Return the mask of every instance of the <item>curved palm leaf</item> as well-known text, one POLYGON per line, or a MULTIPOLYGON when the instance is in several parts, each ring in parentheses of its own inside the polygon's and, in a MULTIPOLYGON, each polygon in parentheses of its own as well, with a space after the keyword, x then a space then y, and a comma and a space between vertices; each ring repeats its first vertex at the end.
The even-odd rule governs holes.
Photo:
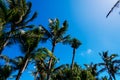
POLYGON ((35 59, 35 65, 37 69, 37 70, 33 72, 37 73, 35 75, 35 79, 37 76, 37 78, 41 78, 42 80, 46 78, 46 74, 48 73, 48 60, 52 57, 54 59, 56 59, 54 55, 53 56, 52 52, 45 48, 42 48, 38 49, 36 52, 35 50, 35 54, 34 52, 32 59, 33 58, 34 61, 35 59), (41 77, 39 77, 39 76, 40 76, 41 77))
POLYGON ((109 75, 109 78, 112 79, 116 80, 116 79, 115 75, 120 72, 119 69, 120 69, 119 64, 120 60, 114 59, 119 56, 116 54, 111 54, 109 57, 108 52, 108 51, 104 52, 101 54, 100 52, 100 56, 101 56, 103 61, 105 61, 103 63, 99 63, 99 65, 105 67, 98 72, 101 72, 107 70, 109 75))
POLYGON ((4 40, 3 41, 3 45, 0 46, 1 47, 0 50, 0 55, 1 53, 4 48, 9 42, 9 41, 12 37, 13 40, 17 32, 18 34, 19 30, 20 29, 30 28, 32 26, 30 25, 29 27, 28 23, 36 18, 37 14, 36 12, 30 17, 32 18, 28 18, 28 16, 29 16, 32 4, 29 2, 27 4, 26 0, 0 0, 0 13, 1 11, 0 18, 0 31, 1 33, 1 29, 6 35, 6 32, 8 36, 5 36, 7 37, 1 39, 0 41, 4 40), (7 31, 4 30, 6 29, 7 31))

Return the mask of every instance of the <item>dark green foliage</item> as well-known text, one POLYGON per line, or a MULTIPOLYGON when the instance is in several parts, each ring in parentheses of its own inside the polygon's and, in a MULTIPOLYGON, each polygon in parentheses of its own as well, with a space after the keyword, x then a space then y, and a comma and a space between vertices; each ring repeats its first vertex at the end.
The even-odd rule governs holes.
POLYGON ((99 76, 98 75, 98 71, 97 70, 98 64, 94 64, 93 63, 89 64, 84 64, 87 70, 95 77, 99 76))
POLYGON ((44 33, 40 30, 38 29, 40 28, 35 28, 35 29, 24 32, 26 33, 22 35, 22 34, 19 36, 18 41, 20 42, 22 51, 26 53, 27 52, 32 52, 37 46, 40 40, 44 35, 44 33))
POLYGON ((82 43, 76 38, 74 38, 70 40, 71 47, 77 49, 82 43))
POLYGON ((14 67, 10 64, 11 60, 8 56, 2 55, 0 55, 0 60, 5 62, 1 64, 0 67, 0 80, 5 80, 10 77, 13 71, 14 71, 14 67))
POLYGON ((68 28, 68 24, 67 21, 64 21, 62 27, 60 27, 59 22, 59 20, 58 19, 52 20, 54 19, 49 19, 49 31, 47 32, 48 34, 48 36, 52 44, 52 45, 56 45, 57 43, 66 41, 71 38, 70 37, 69 35, 65 36, 64 36, 68 28))
POLYGON ((13 43, 13 41, 16 41, 14 40, 16 35, 19 31, 19 30, 22 29, 30 28, 32 26, 27 24, 29 23, 29 22, 34 20, 36 18, 37 14, 36 11, 29 19, 28 16, 29 16, 32 4, 30 2, 26 2, 26 0, 0 0, 0 33, 2 33, 4 34, 4 37, 1 38, 1 34, 0 35, 0 40, 2 43, 0 46, 0 53, 1 55, 4 48, 4 47, 8 46, 6 45, 11 43, 11 38, 13 43))
POLYGON ((69 65, 62 65, 62 68, 60 65, 61 68, 56 71, 54 75, 52 75, 52 79, 55 80, 95 80, 95 79, 92 74, 88 71, 81 68, 76 64, 75 63, 74 68, 72 71, 69 65))
POLYGON ((8 65, 3 65, 5 66, 0 65, 0 80, 5 80, 10 77, 12 72, 13 72, 12 67, 8 65))
MULTIPOLYGON (((45 48, 40 48, 40 49, 38 49, 37 51, 35 51, 35 53, 33 54, 32 59, 33 59, 33 61, 35 63, 35 67, 37 68, 33 71, 33 74, 36 80, 37 77, 38 79, 43 80, 43 79, 46 79, 47 76, 47 74, 49 70, 48 70, 48 61, 50 58, 53 58, 53 61, 56 61, 56 59, 55 56, 52 53, 52 52, 45 48)), ((52 63, 52 66, 54 66, 54 63, 52 63)), ((52 69, 51 69, 52 70, 52 69)), ((52 72, 52 71, 51 72, 52 72)))
POLYGON ((109 79, 112 80, 112 79, 116 80, 115 74, 119 74, 120 73, 119 69, 120 70, 119 64, 120 66, 120 60, 115 58, 119 56, 116 54, 111 54, 109 57, 108 52, 108 51, 105 52, 101 53, 103 54, 100 53, 100 55, 103 61, 103 63, 99 63, 98 65, 100 66, 104 66, 103 67, 99 72, 107 71, 109 75, 109 79))

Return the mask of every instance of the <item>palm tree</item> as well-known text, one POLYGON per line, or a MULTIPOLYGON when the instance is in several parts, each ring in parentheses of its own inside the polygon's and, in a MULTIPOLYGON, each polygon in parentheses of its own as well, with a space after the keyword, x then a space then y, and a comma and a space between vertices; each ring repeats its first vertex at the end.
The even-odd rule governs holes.
POLYGON ((104 66, 103 67, 99 72, 107 71, 109 75, 109 79, 112 80, 112 79, 116 80, 115 74, 119 74, 120 72, 119 73, 120 67, 119 68, 120 64, 120 60, 114 58, 118 57, 118 55, 116 54, 110 54, 112 55, 108 56, 108 51, 104 52, 101 54, 100 52, 100 55, 102 59, 104 62, 103 63, 99 63, 100 66, 104 66))
MULTIPOLYGON (((64 36, 65 32, 66 33, 68 26, 67 21, 64 21, 62 27, 60 27, 59 20, 58 19, 52 20, 54 19, 49 19, 49 30, 46 30, 47 36, 49 37, 47 37, 50 41, 52 44, 52 51, 51 49, 52 53, 54 53, 55 47, 57 43, 64 43, 62 42, 67 43, 70 37, 69 35, 64 36)), ((47 75, 47 80, 50 80, 50 75, 52 60, 52 58, 50 58, 48 67, 49 71, 49 73, 47 75)))
POLYGON ((54 75, 51 76, 53 80, 95 80, 94 76, 87 70, 82 69, 79 65, 75 64, 73 70, 71 70, 71 66, 68 64, 64 65, 61 65, 60 68, 55 71, 54 75), (62 67, 61 68, 61 66, 62 66, 62 67))
POLYGON ((74 63, 74 61, 76 50, 81 44, 81 43, 78 39, 74 38, 70 40, 70 44, 73 49, 73 54, 71 66, 71 69, 73 69, 74 63))
POLYGON ((0 34, 0 44, 1 42, 0 47, 0 54, 2 54, 2 52, 5 46, 9 43, 10 39, 13 39, 17 32, 21 29, 29 28, 33 26, 31 25, 27 25, 30 21, 34 20, 35 16, 36 18, 37 13, 35 12, 32 16, 32 17, 28 19, 28 15, 29 16, 32 4, 30 2, 26 3, 26 0, 0 0, 0 13, 1 11, 0 16, 0 33, 1 31, 3 32, 1 36, 0 34))
MULTIPOLYGON (((45 48, 41 48, 36 51, 34 53, 32 57, 34 64, 35 62, 35 66, 36 70, 34 71, 33 72, 34 77, 35 79, 34 80, 40 79, 41 80, 45 80, 47 76, 48 70, 48 61, 52 56, 53 60, 57 61, 56 60, 55 56, 52 54, 52 52, 45 48)), ((52 65, 54 65, 53 62, 52 65)))
POLYGON ((98 80, 97 76, 98 78, 97 66, 99 64, 95 64, 91 63, 92 64, 84 64, 87 70, 90 71, 93 76, 97 78, 95 79, 98 80))
POLYGON ((23 72, 26 68, 29 62, 31 56, 35 49, 37 48, 38 44, 43 36, 44 36, 44 33, 41 27, 41 29, 38 28, 40 27, 36 28, 32 30, 25 32, 25 34, 19 36, 18 41, 19 42, 20 42, 21 49, 23 52, 24 54, 25 52, 25 55, 21 66, 19 70, 17 75, 16 80, 20 80, 19 79, 23 72))

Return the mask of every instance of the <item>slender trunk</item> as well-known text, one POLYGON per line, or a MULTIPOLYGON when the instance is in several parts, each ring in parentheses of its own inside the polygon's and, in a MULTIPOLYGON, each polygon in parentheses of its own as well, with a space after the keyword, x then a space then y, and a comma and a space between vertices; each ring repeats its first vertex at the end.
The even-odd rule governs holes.
POLYGON ((74 63, 75 53, 76 49, 74 47, 73 49, 73 55, 72 60, 71 67, 72 71, 74 67, 74 63))
POLYGON ((52 73, 50 73, 52 61, 52 58, 50 58, 49 63, 48 71, 47 76, 47 80, 50 80, 50 74, 52 73))
POLYGON ((11 36, 11 32, 8 36, 9 37, 5 40, 3 45, 1 46, 0 51, 0 55, 1 55, 3 50, 6 46, 8 43, 11 36))
POLYGON ((29 54, 27 55, 26 55, 23 61, 23 64, 19 71, 17 75, 16 80, 20 80, 20 78, 22 74, 26 68, 28 64, 29 60, 29 56, 31 54, 29 54))
POLYGON ((34 80, 37 80, 37 77, 39 73, 38 71, 34 76, 34 80))
MULTIPOLYGON (((50 58, 49 61, 48 67, 47 80, 50 80, 51 76, 50 74, 51 74, 50 70, 51 72, 51 67, 53 59, 54 58, 50 58)), ((52 53, 54 53, 55 46, 55 42, 52 47, 52 53)))
POLYGON ((38 80, 46 80, 44 74, 45 73, 40 73, 40 79, 38 80))

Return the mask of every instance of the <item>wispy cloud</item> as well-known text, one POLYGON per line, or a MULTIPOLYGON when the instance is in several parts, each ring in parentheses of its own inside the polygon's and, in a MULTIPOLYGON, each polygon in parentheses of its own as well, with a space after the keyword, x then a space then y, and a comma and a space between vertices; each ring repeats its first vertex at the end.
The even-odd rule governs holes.
POLYGON ((80 56, 83 56, 92 54, 93 50, 92 49, 88 49, 85 51, 81 52, 80 56))
POLYGON ((88 49, 86 53, 89 54, 91 54, 92 50, 93 49, 88 49))

